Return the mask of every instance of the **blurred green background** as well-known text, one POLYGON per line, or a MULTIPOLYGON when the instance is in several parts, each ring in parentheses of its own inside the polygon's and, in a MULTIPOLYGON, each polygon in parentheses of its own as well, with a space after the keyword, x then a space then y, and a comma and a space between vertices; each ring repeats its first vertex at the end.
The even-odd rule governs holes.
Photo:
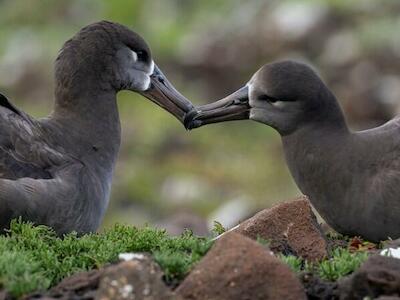
MULTIPOLYGON (((154 59, 173 84, 195 104, 201 104, 221 98, 244 84, 259 67, 268 62, 290 58, 307 62, 315 67, 340 100, 351 128, 366 128, 383 123, 398 112, 400 95, 400 34, 400 1, 344 1, 188 0, 78 0, 66 1, 44 0, 0 0, 0 90, 22 109, 39 118, 51 112, 53 99, 53 62, 62 44, 82 27, 92 22, 104 19, 120 22, 141 34, 151 46, 154 59)), ((285 165, 279 136, 267 126, 248 121, 218 124, 187 132, 173 117, 140 96, 130 92, 121 92, 118 97, 123 132, 122 145, 115 173, 110 204, 103 226, 107 227, 116 222, 140 225, 147 223, 167 227, 173 234, 185 227, 192 227, 196 233, 205 234, 214 219, 229 227, 256 211, 299 194, 285 165)))

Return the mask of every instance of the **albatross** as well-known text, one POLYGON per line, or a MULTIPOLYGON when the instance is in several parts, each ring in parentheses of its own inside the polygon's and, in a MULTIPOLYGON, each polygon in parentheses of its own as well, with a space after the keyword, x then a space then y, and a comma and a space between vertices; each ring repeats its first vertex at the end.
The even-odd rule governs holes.
POLYGON ((36 224, 43 224, 51 227, 60 235, 73 231, 80 233, 94 232, 99 226, 108 204, 113 172, 120 144, 120 124, 116 98, 117 93, 122 90, 129 90, 141 94, 165 109, 182 123, 186 114, 194 106, 173 87, 154 62, 148 45, 139 35, 122 25, 106 21, 101 21, 85 27, 64 44, 55 62, 55 100, 53 112, 47 117, 36 120, 12 104, 5 96, 0 94, 0 231, 8 228, 11 220, 18 217, 36 224))
POLYGON ((312 204, 329 225, 342 234, 361 236, 371 241, 378 241, 390 238, 400 238, 400 117, 396 117, 382 126, 362 131, 351 131, 346 124, 344 116, 336 98, 314 71, 305 64, 293 61, 283 61, 265 65, 255 73, 246 85, 234 93, 221 100, 198 107, 187 115, 187 124, 191 129, 207 124, 231 120, 250 119, 267 125, 277 130, 281 137, 286 161, 292 175, 302 193, 308 196, 312 204))

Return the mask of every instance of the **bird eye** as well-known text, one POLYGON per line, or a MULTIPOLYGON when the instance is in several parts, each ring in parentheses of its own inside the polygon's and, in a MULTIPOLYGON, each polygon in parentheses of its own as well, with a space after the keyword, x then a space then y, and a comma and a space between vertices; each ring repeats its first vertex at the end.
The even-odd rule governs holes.
POLYGON ((275 103, 279 101, 279 99, 275 98, 265 94, 261 95, 258 98, 258 100, 265 101, 267 101, 271 103, 275 103))
POLYGON ((271 103, 275 103, 279 101, 277 98, 269 97, 268 101, 271 103))
POLYGON ((148 55, 146 51, 144 51, 141 50, 136 52, 137 54, 138 60, 141 61, 147 61, 148 57, 148 55))

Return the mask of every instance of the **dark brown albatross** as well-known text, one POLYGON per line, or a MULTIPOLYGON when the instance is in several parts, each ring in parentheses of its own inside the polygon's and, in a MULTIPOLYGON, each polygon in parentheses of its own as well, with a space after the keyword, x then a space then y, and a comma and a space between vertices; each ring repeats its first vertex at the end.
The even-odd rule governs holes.
POLYGON ((306 65, 291 61, 284 61, 263 66, 251 79, 245 87, 220 101, 195 108, 197 112, 188 113, 186 122, 189 127, 195 128, 206 124, 238 119, 251 119, 273 127, 280 133, 286 160, 292 175, 301 191, 308 196, 313 205, 330 226, 342 234, 359 235, 371 241, 376 241, 400 237, 400 118, 398 117, 379 127, 364 131, 352 132, 348 129, 342 112, 335 97, 311 68, 306 65))
POLYGON ((85 27, 63 46, 56 61, 55 68, 55 104, 53 113, 46 118, 38 120, 34 119, 11 104, 4 95, 0 95, 0 231, 8 227, 11 219, 20 216, 24 219, 53 227, 58 234, 74 231, 85 233, 94 231, 98 228, 107 207, 114 167, 120 144, 120 125, 116 99, 117 92, 121 90, 131 90, 143 95, 167 110, 182 122, 186 113, 193 108, 192 104, 176 91, 154 63, 148 45, 139 35, 119 24, 103 21, 85 27))

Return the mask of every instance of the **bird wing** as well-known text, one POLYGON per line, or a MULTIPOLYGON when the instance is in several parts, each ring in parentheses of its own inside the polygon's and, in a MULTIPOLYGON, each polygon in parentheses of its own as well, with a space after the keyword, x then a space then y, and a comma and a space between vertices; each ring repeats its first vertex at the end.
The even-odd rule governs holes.
POLYGON ((66 154, 60 149, 54 149, 45 132, 40 123, 14 106, 5 96, 0 94, 0 178, 13 179, 25 178, 42 179, 51 179, 54 175, 54 171, 61 166, 66 165, 77 160, 66 154))
POLYGON ((78 230, 85 220, 80 220, 79 214, 83 208, 79 206, 80 202, 76 201, 80 196, 82 192, 79 188, 79 182, 82 178, 81 174, 82 166, 78 164, 72 164, 67 166, 61 171, 61 175, 51 179, 35 179, 26 177, 14 180, 6 179, 0 179, 0 231, 5 228, 9 227, 10 220, 19 217, 37 224, 45 224, 55 229, 59 235, 71 231, 71 228, 78 230), (73 227, 70 222, 74 222, 73 227))
POLYGON ((356 134, 362 141, 359 145, 358 153, 365 153, 365 155, 360 157, 365 168, 363 171, 371 174, 364 177, 367 178, 365 190, 370 190, 370 194, 375 193, 381 197, 386 193, 385 198, 398 197, 395 189, 389 188, 399 186, 400 182, 400 117, 397 117, 380 126, 362 131, 356 134), (368 148, 368 152, 364 150, 368 148))
POLYGON ((398 133, 400 133, 400 116, 398 116, 394 118, 385 123, 380 126, 373 128, 357 132, 358 135, 363 136, 373 137, 374 136, 380 137, 383 139, 387 139, 387 138, 400 136, 398 133))
POLYGON ((52 226, 60 233, 68 231, 67 221, 75 212, 81 209, 74 206, 80 195, 79 182, 82 178, 83 163, 77 159, 64 153, 61 147, 55 149, 57 144, 49 140, 49 135, 41 123, 23 112, 10 103, 6 97, 0 94, 0 229, 8 227, 9 221, 13 218, 20 216, 36 223, 52 226))

